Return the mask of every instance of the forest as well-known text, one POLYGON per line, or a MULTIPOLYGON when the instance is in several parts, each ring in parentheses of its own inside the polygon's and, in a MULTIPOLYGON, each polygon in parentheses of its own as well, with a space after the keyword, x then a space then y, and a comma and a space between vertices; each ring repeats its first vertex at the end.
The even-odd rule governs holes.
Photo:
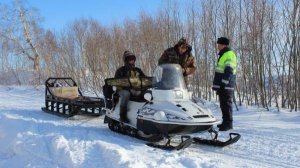
POLYGON ((129 50, 135 53, 137 57, 137 66, 150 76, 157 65, 159 58, 165 49, 174 46, 181 37, 186 37, 193 48, 192 52, 195 58, 197 70, 190 78, 190 88, 196 97, 200 97, 207 100, 215 99, 215 93, 211 89, 215 65, 218 58, 216 43, 217 38, 223 36, 228 37, 231 41, 230 46, 238 57, 237 80, 235 99, 238 104, 254 105, 266 108, 272 107, 287 108, 291 111, 298 111, 300 104, 300 0, 187 0, 184 6, 175 0, 168 0, 154 15, 141 10, 138 19, 126 19, 120 24, 114 24, 110 26, 105 26, 98 20, 91 18, 79 18, 70 23, 66 23, 65 27, 61 30, 47 30, 41 26, 43 18, 35 8, 20 0, 16 0, 9 4, 0 4, 0 85, 22 85, 26 84, 35 85, 43 85, 45 80, 49 77, 73 77, 82 89, 88 90, 98 95, 102 94, 102 87, 106 78, 113 77, 117 68, 123 65, 122 55, 125 50, 129 50))

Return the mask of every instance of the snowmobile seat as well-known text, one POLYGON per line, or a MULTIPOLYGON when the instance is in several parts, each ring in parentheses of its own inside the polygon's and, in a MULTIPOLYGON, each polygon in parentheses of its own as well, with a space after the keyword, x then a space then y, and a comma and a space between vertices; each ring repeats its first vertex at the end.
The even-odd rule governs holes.
POLYGON ((69 117, 78 114, 84 114, 94 116, 99 116, 103 114, 102 109, 105 105, 104 99, 96 97, 83 96, 83 95, 76 83, 72 78, 48 78, 45 83, 45 107, 42 108, 43 111, 60 116, 69 117))
POLYGON ((138 96, 131 96, 130 99, 131 101, 140 102, 146 102, 146 101, 142 95, 144 94, 142 94, 138 96))
MULTIPOLYGON (((105 97, 106 107, 109 108, 115 107, 119 100, 119 97, 118 92, 113 92, 113 94, 112 94, 107 97, 105 97)), ((130 101, 141 102, 146 102, 146 101, 143 96, 143 94, 141 95, 135 96, 131 94, 129 101, 130 99, 130 101)))
POLYGON ((151 93, 152 95, 152 91, 150 90, 143 90, 137 95, 135 95, 131 93, 130 101, 131 99, 131 101, 140 102, 146 102, 148 101, 144 98, 144 94, 147 93, 151 93))

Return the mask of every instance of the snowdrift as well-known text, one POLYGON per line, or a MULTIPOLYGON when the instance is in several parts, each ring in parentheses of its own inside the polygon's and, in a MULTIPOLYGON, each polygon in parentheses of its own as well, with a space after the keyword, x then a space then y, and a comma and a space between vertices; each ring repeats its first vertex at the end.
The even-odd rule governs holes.
MULTIPOLYGON (((267 111, 263 109, 255 107, 248 107, 242 106, 239 111, 234 111, 234 131, 239 133, 243 136, 236 144, 223 148, 214 147, 202 145, 192 145, 188 148, 184 150, 171 152, 152 148, 147 146, 144 141, 111 132, 103 122, 103 116, 99 117, 75 116, 69 119, 65 119, 42 112, 41 108, 44 104, 44 88, 37 88, 26 86, 19 87, 13 86, 0 86, 0 167, 85 167, 87 168, 98 167, 116 168, 121 167, 162 167, 166 168, 171 167, 187 167, 191 168, 198 167, 293 167, 300 167, 300 112, 290 112, 283 110, 280 113, 275 110, 267 111)), ((222 118, 216 103, 206 102, 205 106, 209 107, 217 118, 222 118)), ((228 133, 221 134, 220 138, 227 137, 228 133)))

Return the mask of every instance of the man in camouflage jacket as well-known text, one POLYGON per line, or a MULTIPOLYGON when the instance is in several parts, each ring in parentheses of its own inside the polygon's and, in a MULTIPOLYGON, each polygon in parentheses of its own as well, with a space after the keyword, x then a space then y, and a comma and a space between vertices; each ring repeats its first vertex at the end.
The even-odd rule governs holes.
MULTIPOLYGON (((145 75, 141 69, 136 67, 135 64, 136 58, 135 54, 129 51, 125 51, 123 55, 123 60, 125 65, 121 67, 118 69, 117 70, 115 74, 115 78, 119 78, 130 77, 132 78, 137 77, 144 77, 145 75)), ((120 121, 128 123, 129 121, 127 114, 128 109, 127 107, 131 94, 135 95, 136 94, 140 94, 139 92, 125 88, 120 88, 122 89, 117 89, 119 90, 118 93, 120 97, 120 121)))
POLYGON ((195 72, 196 68, 194 64, 194 58, 191 52, 192 48, 188 43, 186 39, 185 38, 181 38, 175 46, 170 48, 166 49, 160 58, 158 62, 159 65, 163 64, 172 63, 181 65, 183 72, 184 79, 186 84, 188 84, 188 75, 189 75, 195 72))

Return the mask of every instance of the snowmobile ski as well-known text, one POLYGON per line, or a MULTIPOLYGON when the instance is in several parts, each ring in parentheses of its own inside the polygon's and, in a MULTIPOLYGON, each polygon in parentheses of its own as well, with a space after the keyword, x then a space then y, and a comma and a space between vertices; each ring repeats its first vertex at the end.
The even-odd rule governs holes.
POLYGON ((192 144, 193 140, 190 136, 181 136, 181 143, 179 145, 175 146, 171 145, 171 141, 169 138, 166 144, 165 145, 161 145, 156 143, 147 143, 148 146, 161 149, 166 150, 179 150, 184 149, 188 147, 192 144))
POLYGON ((230 145, 237 142, 240 139, 241 135, 237 133, 229 133, 230 138, 226 141, 221 141, 217 139, 218 137, 218 132, 214 130, 212 130, 210 131, 211 135, 213 133, 216 135, 212 138, 214 139, 204 139, 199 137, 195 137, 194 136, 193 141, 198 144, 202 144, 214 146, 223 147, 230 145))

